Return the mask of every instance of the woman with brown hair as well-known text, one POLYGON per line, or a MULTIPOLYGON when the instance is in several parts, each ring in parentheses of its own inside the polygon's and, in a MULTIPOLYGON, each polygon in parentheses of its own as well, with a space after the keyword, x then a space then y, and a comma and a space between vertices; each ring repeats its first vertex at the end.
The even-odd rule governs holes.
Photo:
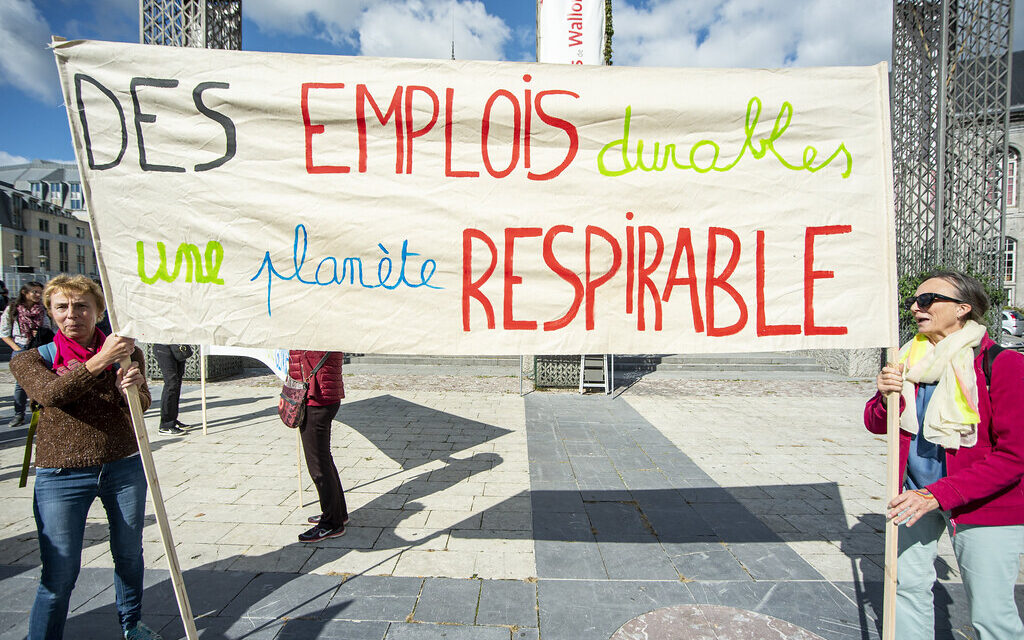
MULTIPOLYGON (((0 319, 0 338, 11 347, 13 354, 42 344, 41 338, 48 342, 52 334, 52 327, 44 306, 41 301, 44 287, 40 282, 30 281, 21 286, 18 296, 8 305, 0 319)), ((25 423, 25 412, 27 404, 27 396, 22 387, 15 380, 14 395, 14 415, 8 426, 13 428, 25 423)))

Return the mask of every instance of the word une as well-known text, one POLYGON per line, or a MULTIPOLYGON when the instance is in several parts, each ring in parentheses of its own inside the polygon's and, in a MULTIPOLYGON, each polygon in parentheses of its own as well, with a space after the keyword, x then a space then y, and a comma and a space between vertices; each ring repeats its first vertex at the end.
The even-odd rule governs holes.
POLYGON ((303 276, 302 272, 307 256, 308 237, 306 227, 301 223, 295 227, 292 254, 292 271, 290 275, 286 275, 275 267, 269 250, 265 255, 258 271, 249 281, 256 281, 266 270, 267 286, 267 306, 268 316, 272 315, 271 295, 274 278, 284 281, 294 280, 301 284, 319 286, 344 285, 347 277, 349 286, 357 284, 366 289, 382 288, 386 290, 394 290, 402 286, 414 289, 424 287, 435 289, 444 288, 429 284, 436 271, 437 263, 432 259, 423 259, 419 269, 419 282, 412 282, 405 276, 409 257, 417 257, 421 255, 408 250, 408 240, 403 240, 400 261, 396 277, 392 282, 392 277, 395 273, 393 261, 388 250, 381 244, 376 245, 384 255, 378 260, 376 272, 376 283, 371 279, 369 283, 365 282, 362 259, 358 257, 347 257, 340 260, 340 274, 338 257, 326 256, 319 261, 311 276, 303 276))
POLYGON ((761 100, 755 96, 750 99, 747 105, 744 128, 745 138, 740 149, 730 163, 721 157, 721 145, 713 140, 707 139, 700 140, 691 147, 688 153, 682 152, 685 161, 680 161, 677 153, 678 147, 676 143, 654 142, 649 163, 644 160, 644 139, 636 139, 635 150, 631 150, 630 130, 631 116, 631 106, 626 106, 623 124, 623 137, 605 144, 597 156, 598 169, 602 175, 614 177, 627 174, 638 169, 645 171, 663 171, 669 168, 706 173, 710 171, 726 172, 736 167, 748 152, 756 160, 760 160, 770 153, 785 168, 796 171, 804 170, 814 173, 829 165, 838 158, 842 157, 843 170, 840 176, 845 179, 851 175, 853 162, 852 155, 841 142, 832 154, 816 164, 819 150, 812 146, 805 147, 800 161, 795 163, 782 156, 773 146, 784 134, 789 127, 793 116, 793 106, 787 101, 783 101, 770 134, 754 142, 762 108, 761 100), (621 159, 621 168, 608 168, 612 158, 621 159), (611 157, 606 161, 606 153, 611 157))
MULTIPOLYGON (((663 303, 668 303, 677 286, 688 290, 694 330, 712 337, 722 337, 739 333, 748 323, 748 300, 729 282, 741 258, 742 244, 739 235, 729 228, 709 227, 707 234, 707 257, 704 269, 697 271, 693 237, 690 228, 677 228, 674 252, 669 260, 663 235, 656 227, 627 225, 625 244, 606 229, 591 225, 584 229, 584 273, 582 277, 566 265, 566 256, 557 256, 553 249, 554 240, 561 234, 576 233, 571 225, 554 225, 546 230, 539 227, 506 227, 497 241, 481 229, 469 228, 463 230, 462 324, 464 333, 471 331, 471 312, 474 307, 483 310, 487 330, 496 328, 495 305, 481 288, 495 273, 499 258, 503 259, 501 312, 503 330, 554 331, 569 326, 583 306, 585 330, 595 329, 595 299, 597 290, 622 272, 625 277, 625 313, 637 315, 637 330, 648 330, 648 303, 653 311, 653 331, 663 330, 663 303), (572 288, 572 298, 562 318, 544 321, 513 317, 513 299, 516 286, 527 288, 530 284, 514 272, 517 252, 539 251, 547 268, 572 288), (722 294, 728 295, 738 312, 738 320, 727 327, 716 324, 717 299, 722 294), (598 252, 603 256, 611 251, 611 265, 601 272, 592 266, 594 245, 602 245, 598 252), (473 252, 482 252, 488 265, 482 273, 473 273, 473 252), (718 263, 718 244, 728 242, 730 246, 729 259, 723 267, 718 263), (655 274, 666 262, 669 266, 663 277, 655 274), (541 239, 532 241, 528 250, 522 246, 530 238, 541 239)), ((805 228, 803 252, 803 324, 768 324, 764 294, 767 270, 764 257, 765 231, 755 231, 755 279, 756 336, 793 335, 846 335, 846 326, 818 326, 814 318, 814 284, 816 280, 835 277, 832 271, 814 269, 814 243, 818 236, 851 233, 849 224, 805 228)))
POLYGON ((146 276, 145 246, 143 241, 138 241, 136 246, 138 263, 137 270, 140 280, 150 286, 158 281, 173 282, 178 278, 183 262, 185 266, 185 282, 207 283, 223 285, 224 281, 218 275, 223 261, 224 253, 222 245, 216 241, 209 241, 206 245, 205 254, 201 254, 197 245, 186 243, 180 244, 175 254, 173 271, 168 272, 166 247, 162 241, 156 243, 159 260, 157 268, 153 276, 146 276))
MULTIPOLYGON (((477 178, 481 176, 480 165, 493 178, 505 178, 521 167, 527 171, 527 179, 540 181, 554 179, 573 161, 579 149, 579 136, 574 123, 555 115, 547 101, 554 96, 566 96, 577 100, 580 95, 566 90, 554 89, 535 91, 528 86, 518 95, 506 89, 498 89, 489 96, 480 109, 479 132, 469 134, 478 139, 480 164, 475 168, 453 168, 453 119, 455 92, 453 88, 437 89, 422 85, 395 86, 385 112, 364 83, 347 89, 345 83, 318 83, 306 82, 301 87, 301 109, 305 133, 305 149, 306 169, 309 174, 349 173, 352 166, 316 164, 313 152, 313 137, 326 131, 327 124, 314 123, 309 106, 310 91, 332 91, 340 105, 348 105, 354 113, 343 107, 340 112, 333 112, 327 121, 347 123, 354 119, 357 131, 357 172, 366 173, 368 154, 367 131, 368 125, 367 106, 372 110, 377 122, 382 126, 393 125, 395 146, 395 174, 412 174, 415 140, 442 126, 445 150, 444 177, 477 178), (545 126, 559 130, 565 135, 564 156, 558 164, 536 170, 531 165, 531 142, 535 129, 545 126), (499 124, 513 131, 507 158, 493 159, 489 148, 490 132, 495 123, 493 109, 499 101, 511 107, 509 119, 499 124), (415 113, 423 113, 423 101, 428 101, 427 115, 416 118, 415 113), (443 111, 441 107, 441 93, 444 97, 443 111)), ((531 82, 532 77, 528 73, 522 77, 525 84, 531 82)))

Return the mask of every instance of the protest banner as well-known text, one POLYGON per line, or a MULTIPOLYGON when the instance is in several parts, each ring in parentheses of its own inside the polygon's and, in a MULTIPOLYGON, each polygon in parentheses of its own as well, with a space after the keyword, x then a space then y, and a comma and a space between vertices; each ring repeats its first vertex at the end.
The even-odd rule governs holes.
POLYGON ((101 270, 110 297, 113 326, 143 341, 389 353, 453 354, 726 352, 888 346, 896 343, 895 262, 886 67, 879 66, 781 70, 659 69, 294 55, 71 41, 54 44, 101 270), (169 303, 184 313, 166 314, 169 303))

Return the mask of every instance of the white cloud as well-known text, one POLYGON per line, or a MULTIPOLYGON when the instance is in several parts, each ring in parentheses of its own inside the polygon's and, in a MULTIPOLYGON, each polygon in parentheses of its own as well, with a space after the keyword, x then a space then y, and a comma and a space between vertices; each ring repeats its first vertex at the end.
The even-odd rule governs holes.
POLYGON ((58 88, 56 68, 52 54, 47 48, 51 33, 49 25, 30 0, 0 0, 0 83, 11 85, 39 100, 49 102, 58 100, 58 88))
POLYGON ((21 156, 13 155, 4 151, 0 150, 0 166, 28 163, 28 159, 21 156))
POLYGON ((324 3, 319 0, 294 0, 286 4, 275 0, 245 0, 244 14, 264 32, 315 37, 340 45, 351 45, 364 55, 395 57, 445 58, 450 57, 453 26, 453 8, 456 57, 460 59, 502 59, 504 46, 511 40, 511 30, 501 18, 488 14, 485 3, 475 0, 377 0, 342 0, 324 3))
POLYGON ((863 0, 857 3, 826 0, 792 0, 788 2, 771 2, 764 0, 724 0, 697 2, 690 0, 652 0, 642 5, 614 0, 614 60, 617 64, 651 66, 760 67, 872 64, 889 59, 891 46, 891 3, 887 0, 863 0))
POLYGON ((504 45, 511 37, 511 31, 502 19, 488 14, 483 2, 469 1, 453 3, 446 0, 408 0, 404 2, 378 2, 365 12, 359 28, 360 50, 364 55, 433 58, 450 58, 454 30, 455 54, 458 59, 501 59, 504 45))
POLYGON ((358 24, 363 10, 372 3, 368 0, 333 0, 327 3, 320 0, 291 0, 285 3, 278 0, 246 0, 242 6, 245 17, 257 24, 262 31, 270 34, 277 33, 289 35, 309 35, 338 43, 355 43, 352 33, 358 24))

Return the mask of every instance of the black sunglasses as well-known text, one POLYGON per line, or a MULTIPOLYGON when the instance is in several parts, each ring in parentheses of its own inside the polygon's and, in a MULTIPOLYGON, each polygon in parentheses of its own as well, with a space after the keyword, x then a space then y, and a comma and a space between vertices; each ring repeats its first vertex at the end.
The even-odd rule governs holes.
POLYGON ((904 304, 905 308, 909 310, 916 301, 919 308, 923 310, 928 308, 937 300, 949 301, 962 304, 967 304, 966 302, 958 299, 941 294, 935 293, 923 293, 917 296, 912 296, 905 299, 904 304))

